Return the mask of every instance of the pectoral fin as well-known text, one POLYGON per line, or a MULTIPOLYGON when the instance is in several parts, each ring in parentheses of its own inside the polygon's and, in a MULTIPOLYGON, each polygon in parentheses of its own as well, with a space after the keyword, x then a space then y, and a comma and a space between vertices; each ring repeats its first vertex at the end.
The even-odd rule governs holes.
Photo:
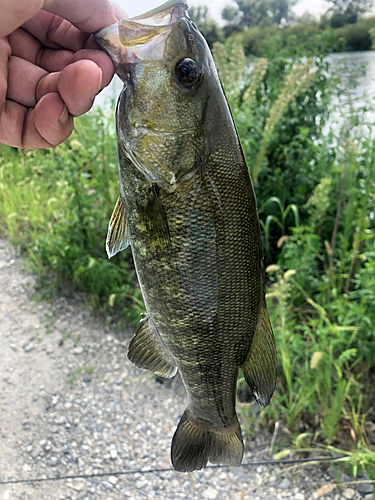
POLYGON ((138 208, 138 214, 142 214, 143 217, 146 223, 146 229, 150 238, 150 242, 154 249, 154 251, 165 253, 166 251, 172 255, 172 246, 167 219, 161 202, 159 198, 159 187, 155 184, 151 186, 149 193, 149 197, 147 205, 138 208))
POLYGON ((111 258, 119 252, 127 247, 130 243, 129 233, 128 228, 127 219, 125 209, 121 196, 119 196, 112 214, 109 224, 107 237, 106 244, 106 249, 108 257, 111 258))
POLYGON ((257 402, 263 406, 267 405, 274 391, 276 383, 276 349, 274 336, 265 304, 262 304, 257 326, 249 354, 243 366, 241 367, 246 381, 250 388, 257 402))
POLYGON ((177 369, 168 358, 159 340, 153 330, 147 319, 136 333, 130 344, 128 352, 128 357, 131 362, 140 368, 146 369, 161 377, 170 378, 176 374, 177 369))

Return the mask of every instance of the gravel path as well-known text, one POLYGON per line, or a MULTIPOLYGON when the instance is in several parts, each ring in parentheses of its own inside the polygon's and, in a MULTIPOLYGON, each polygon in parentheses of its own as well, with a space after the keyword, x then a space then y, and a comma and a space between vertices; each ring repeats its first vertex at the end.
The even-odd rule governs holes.
MULTIPOLYGON (((77 296, 38 302, 33 301, 35 279, 22 270, 22 260, 9 246, 5 238, 0 240, 0 481, 18 479, 112 472, 128 469, 138 470, 170 468, 169 454, 171 438, 185 406, 183 388, 177 379, 170 388, 157 383, 153 376, 132 366, 126 356, 128 339, 111 331, 100 321, 90 316, 77 296)), ((174 499, 273 500, 285 498, 308 500, 316 497, 316 492, 332 479, 320 468, 312 466, 282 472, 280 467, 259 466, 255 468, 221 468, 186 474, 171 471, 75 479, 0 486, 0 499, 83 499, 174 499)), ((269 459, 267 452, 269 445, 264 436, 256 438, 255 448, 245 454, 244 462, 269 459)), ((342 491, 335 489, 321 498, 333 500, 366 498, 349 487, 342 491)))

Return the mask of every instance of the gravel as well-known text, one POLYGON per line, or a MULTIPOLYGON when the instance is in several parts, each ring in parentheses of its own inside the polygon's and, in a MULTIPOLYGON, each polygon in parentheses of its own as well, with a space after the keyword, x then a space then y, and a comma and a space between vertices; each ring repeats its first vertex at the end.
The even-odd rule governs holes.
MULTIPOLYGON (((127 499, 197 499, 276 500, 288 498, 295 500, 313 499, 321 488, 334 481, 323 468, 311 465, 286 471, 279 466, 266 466, 231 468, 212 468, 188 474, 182 474, 172 470, 169 457, 171 440, 186 403, 184 392, 178 377, 170 384, 159 384, 151 374, 133 367, 126 355, 129 338, 110 330, 103 322, 90 316, 79 296, 72 294, 37 303, 34 299, 35 278, 22 269, 23 261, 4 239, 0 240, 0 481, 80 475, 80 478, 65 478, 55 481, 0 485, 1 500, 32 499, 110 500, 127 499), (125 470, 139 471, 131 474, 117 474, 125 470), (154 469, 169 469, 164 471, 150 472, 154 469)), ((244 462, 268 460, 271 435, 260 433, 245 453, 244 462)), ((360 492, 351 484, 341 490, 335 489, 321 497, 328 500, 363 499, 372 491, 360 492)))

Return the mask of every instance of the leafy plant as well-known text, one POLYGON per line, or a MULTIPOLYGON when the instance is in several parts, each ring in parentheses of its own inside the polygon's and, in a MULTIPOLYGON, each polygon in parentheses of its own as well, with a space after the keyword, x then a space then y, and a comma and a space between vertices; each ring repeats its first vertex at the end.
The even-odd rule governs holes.
POLYGON ((23 152, 4 146, 0 147, 1 166, 0 171, 0 229, 9 236, 12 243, 28 253, 31 268, 41 276, 43 281, 47 283, 52 269, 57 279, 57 286, 61 288, 70 283, 84 293, 87 301, 93 310, 110 317, 112 321, 125 323, 138 320, 133 304, 132 294, 141 295, 135 288, 136 279, 129 252, 123 252, 109 261, 104 248, 108 222, 118 194, 118 183, 116 145, 116 137, 110 122, 97 107, 92 113, 77 120, 73 137, 55 149, 23 152))

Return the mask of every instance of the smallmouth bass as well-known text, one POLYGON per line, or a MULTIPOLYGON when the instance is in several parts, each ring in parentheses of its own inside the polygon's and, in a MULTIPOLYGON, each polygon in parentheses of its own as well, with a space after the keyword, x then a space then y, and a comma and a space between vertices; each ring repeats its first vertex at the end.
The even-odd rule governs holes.
POLYGON ((110 26, 94 34, 100 47, 108 53, 124 86, 119 98, 116 115, 118 143, 120 194, 109 224, 107 251, 110 258, 130 244, 148 315, 129 345, 128 357, 135 365, 165 377, 173 377, 179 369, 187 394, 187 406, 172 440, 171 458, 174 469, 185 472, 202 469, 207 463, 240 465, 243 454, 243 441, 235 408, 237 376, 240 368, 257 402, 267 406, 275 388, 276 372, 275 342, 265 303, 262 246, 255 197, 247 166, 230 112, 207 43, 188 15, 185 0, 172 0, 145 14, 110 26))

